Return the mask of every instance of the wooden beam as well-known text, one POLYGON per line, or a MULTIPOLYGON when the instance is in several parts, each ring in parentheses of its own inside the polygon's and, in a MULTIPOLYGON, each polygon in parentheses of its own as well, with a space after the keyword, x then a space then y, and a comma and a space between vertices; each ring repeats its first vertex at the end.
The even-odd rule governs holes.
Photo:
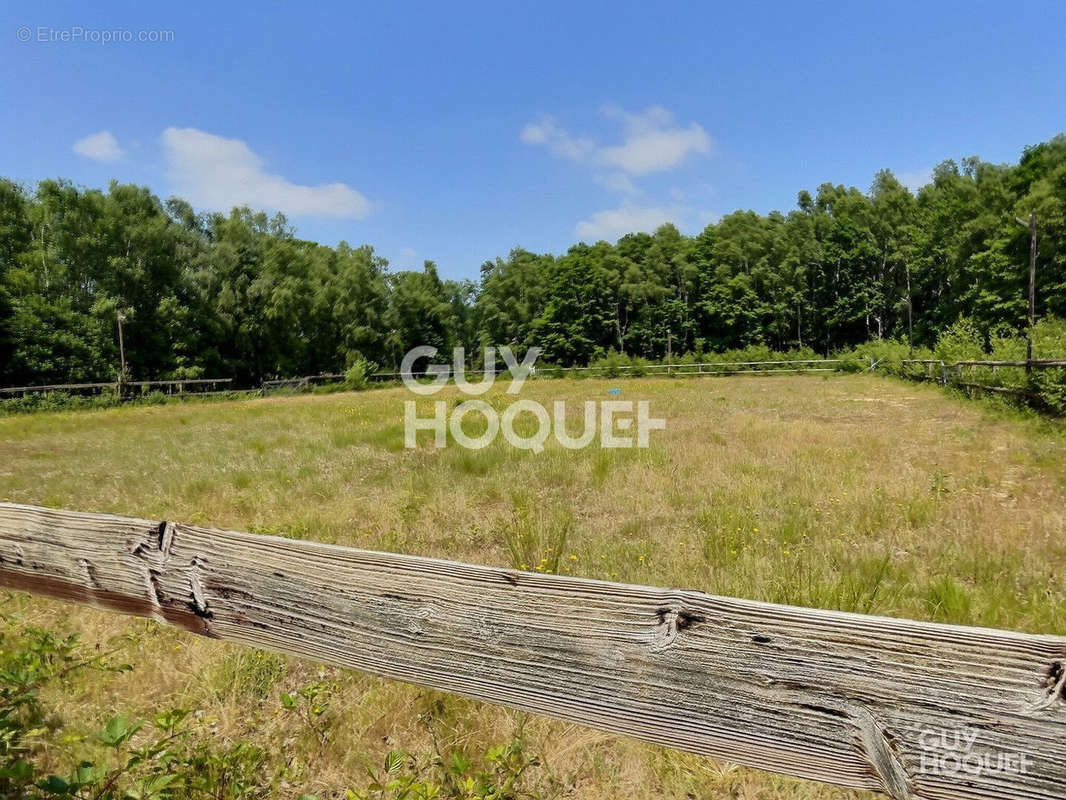
POLYGON ((770 771, 905 798, 1016 798, 1062 800, 1066 787, 1066 639, 792 607, 712 596, 695 591, 626 585, 355 549, 164 522, 0 503, 0 585, 155 619, 192 632, 472 697, 770 771))

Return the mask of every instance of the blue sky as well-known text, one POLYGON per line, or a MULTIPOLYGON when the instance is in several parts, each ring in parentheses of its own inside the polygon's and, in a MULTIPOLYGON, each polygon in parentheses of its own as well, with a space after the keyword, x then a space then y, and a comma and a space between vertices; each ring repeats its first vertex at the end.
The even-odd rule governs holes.
POLYGON ((494 3, 185 3, 160 6, 144 3, 5 3, 0 12, 0 174, 27 183, 62 176, 84 186, 105 187, 110 178, 147 185, 164 197, 177 193, 205 211, 240 203, 286 211, 301 236, 327 243, 370 243, 398 269, 435 259, 445 277, 476 277, 480 263, 518 246, 560 253, 578 239, 609 238, 670 219, 689 233, 732 209, 792 209, 797 191, 828 180, 868 188, 875 171, 886 166, 916 186, 939 160, 976 154, 991 161, 1013 161, 1024 147, 1066 129, 1066 5, 1060 2, 728 3, 494 3), (103 31, 171 31, 169 42, 103 42, 103 31))

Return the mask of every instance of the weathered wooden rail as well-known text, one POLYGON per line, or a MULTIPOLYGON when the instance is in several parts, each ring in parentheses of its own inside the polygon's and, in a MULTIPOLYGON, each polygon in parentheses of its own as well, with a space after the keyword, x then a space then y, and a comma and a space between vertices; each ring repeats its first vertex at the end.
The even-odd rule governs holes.
POLYGON ((696 591, 626 585, 355 549, 157 521, 0 503, 0 585, 154 619, 197 633, 465 695, 775 772, 905 798, 1019 798, 1049 800, 1066 798, 1066 638, 822 611, 706 595, 696 591))

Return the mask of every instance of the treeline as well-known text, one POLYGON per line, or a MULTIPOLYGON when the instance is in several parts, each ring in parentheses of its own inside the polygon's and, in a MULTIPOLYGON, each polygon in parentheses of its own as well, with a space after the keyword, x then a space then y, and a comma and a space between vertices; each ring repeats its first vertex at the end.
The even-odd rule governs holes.
POLYGON ((874 338, 931 346, 945 328, 966 316, 986 340, 1025 327, 1029 234, 1023 223, 1034 210, 1039 220, 1037 314, 1066 316, 1066 135, 1026 149, 1017 165, 996 165, 973 158, 939 164, 930 183, 914 195, 888 171, 877 173, 869 192, 828 183, 798 195, 797 209, 787 213, 734 212, 690 238, 668 224, 651 234, 629 234, 615 243, 576 244, 561 256, 518 250, 482 265, 479 282, 442 280, 431 261, 420 271, 392 272, 370 246, 333 248, 297 239, 285 218, 236 208, 229 214, 200 214, 179 198, 162 201, 145 188, 113 183, 107 192, 84 190, 62 181, 43 180, 33 191, 0 179, 0 384, 114 380, 119 367, 116 319, 122 314, 130 379, 232 375, 240 385, 266 378, 343 371, 354 362, 369 361, 391 370, 413 345, 466 346, 470 352, 484 345, 541 346, 544 360, 565 365, 584 364, 613 352, 650 359, 760 345, 779 350, 806 348, 828 355, 874 338))

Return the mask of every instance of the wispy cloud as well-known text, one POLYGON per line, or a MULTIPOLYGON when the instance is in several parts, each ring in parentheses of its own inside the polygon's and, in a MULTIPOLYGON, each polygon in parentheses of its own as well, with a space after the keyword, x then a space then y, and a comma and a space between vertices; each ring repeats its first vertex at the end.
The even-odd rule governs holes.
POLYGON ((623 144, 604 148, 599 153, 600 160, 616 166, 633 175, 641 175, 674 169, 690 156, 708 154, 711 149, 711 139, 702 126, 695 122, 683 127, 676 124, 673 114, 662 107, 653 106, 640 113, 631 113, 610 105, 604 109, 605 116, 622 122, 625 134, 623 144))
POLYGON ((608 190, 622 194, 634 195, 639 193, 639 189, 628 175, 622 172, 613 172, 605 174, 597 175, 595 181, 608 190))
POLYGON ((109 131, 104 130, 77 140, 73 146, 73 151, 79 155, 94 160, 104 162, 115 162, 122 158, 124 152, 113 134, 109 131))
POLYGON ((654 207, 635 207, 631 206, 605 210, 595 213, 588 219, 580 221, 575 228, 575 233, 581 238, 587 240, 615 240, 628 233, 637 232, 652 232, 666 222, 672 222, 677 215, 676 210, 654 207))
POLYGON ((694 156, 710 154, 712 147, 711 138, 699 123, 678 124, 674 114, 661 106, 651 106, 639 112, 631 112, 614 105, 606 105, 600 109, 603 116, 619 125, 620 142, 603 145, 591 136, 576 135, 565 128, 553 117, 547 116, 526 125, 520 133, 521 142, 543 147, 554 156, 588 165, 595 181, 608 190, 625 198, 620 206, 599 211, 578 222, 575 228, 576 235, 584 240, 615 239, 632 232, 652 232, 668 221, 685 228, 705 224, 716 215, 694 208, 677 189, 671 190, 669 203, 655 202, 646 197, 637 181, 646 176, 675 169, 694 156))
POLYGON ((933 169, 930 167, 896 173, 895 174, 896 179, 904 186, 916 193, 922 187, 932 182, 933 169))
POLYGON ((684 126, 678 124, 673 113, 659 106, 652 106, 640 112, 629 112, 616 106, 606 106, 601 110, 604 116, 621 124, 623 140, 618 144, 600 145, 594 138, 572 134, 558 123, 554 117, 546 116, 526 125, 520 133, 520 138, 525 144, 544 146, 555 156, 576 161, 584 161, 621 170, 623 175, 640 176, 674 169, 690 156, 709 154, 712 146, 710 137, 702 126, 694 121, 684 126))
POLYGON ((330 217, 362 219, 371 211, 371 204, 363 194, 343 183, 332 183, 313 186, 296 184, 279 175, 265 171, 263 160, 242 140, 223 137, 192 128, 169 127, 162 134, 163 149, 175 190, 197 206, 225 211, 233 206, 244 205, 280 211, 293 216, 330 217))
POLYGON ((545 146, 550 152, 559 157, 574 160, 582 160, 594 152, 596 148, 595 142, 592 138, 578 137, 574 136, 560 126, 552 116, 543 116, 538 121, 527 124, 520 133, 520 140, 527 144, 545 146))
POLYGON ((594 213, 587 219, 580 221, 575 228, 575 234, 580 238, 587 241, 603 239, 613 241, 629 233, 642 232, 651 233, 665 223, 671 223, 684 230, 697 229, 719 218, 717 213, 709 211, 699 210, 681 202, 666 206, 645 206, 627 205, 594 213))
POLYGON ((404 247, 399 250, 395 265, 404 269, 410 269, 414 268, 419 253, 415 249, 408 247, 404 247))

